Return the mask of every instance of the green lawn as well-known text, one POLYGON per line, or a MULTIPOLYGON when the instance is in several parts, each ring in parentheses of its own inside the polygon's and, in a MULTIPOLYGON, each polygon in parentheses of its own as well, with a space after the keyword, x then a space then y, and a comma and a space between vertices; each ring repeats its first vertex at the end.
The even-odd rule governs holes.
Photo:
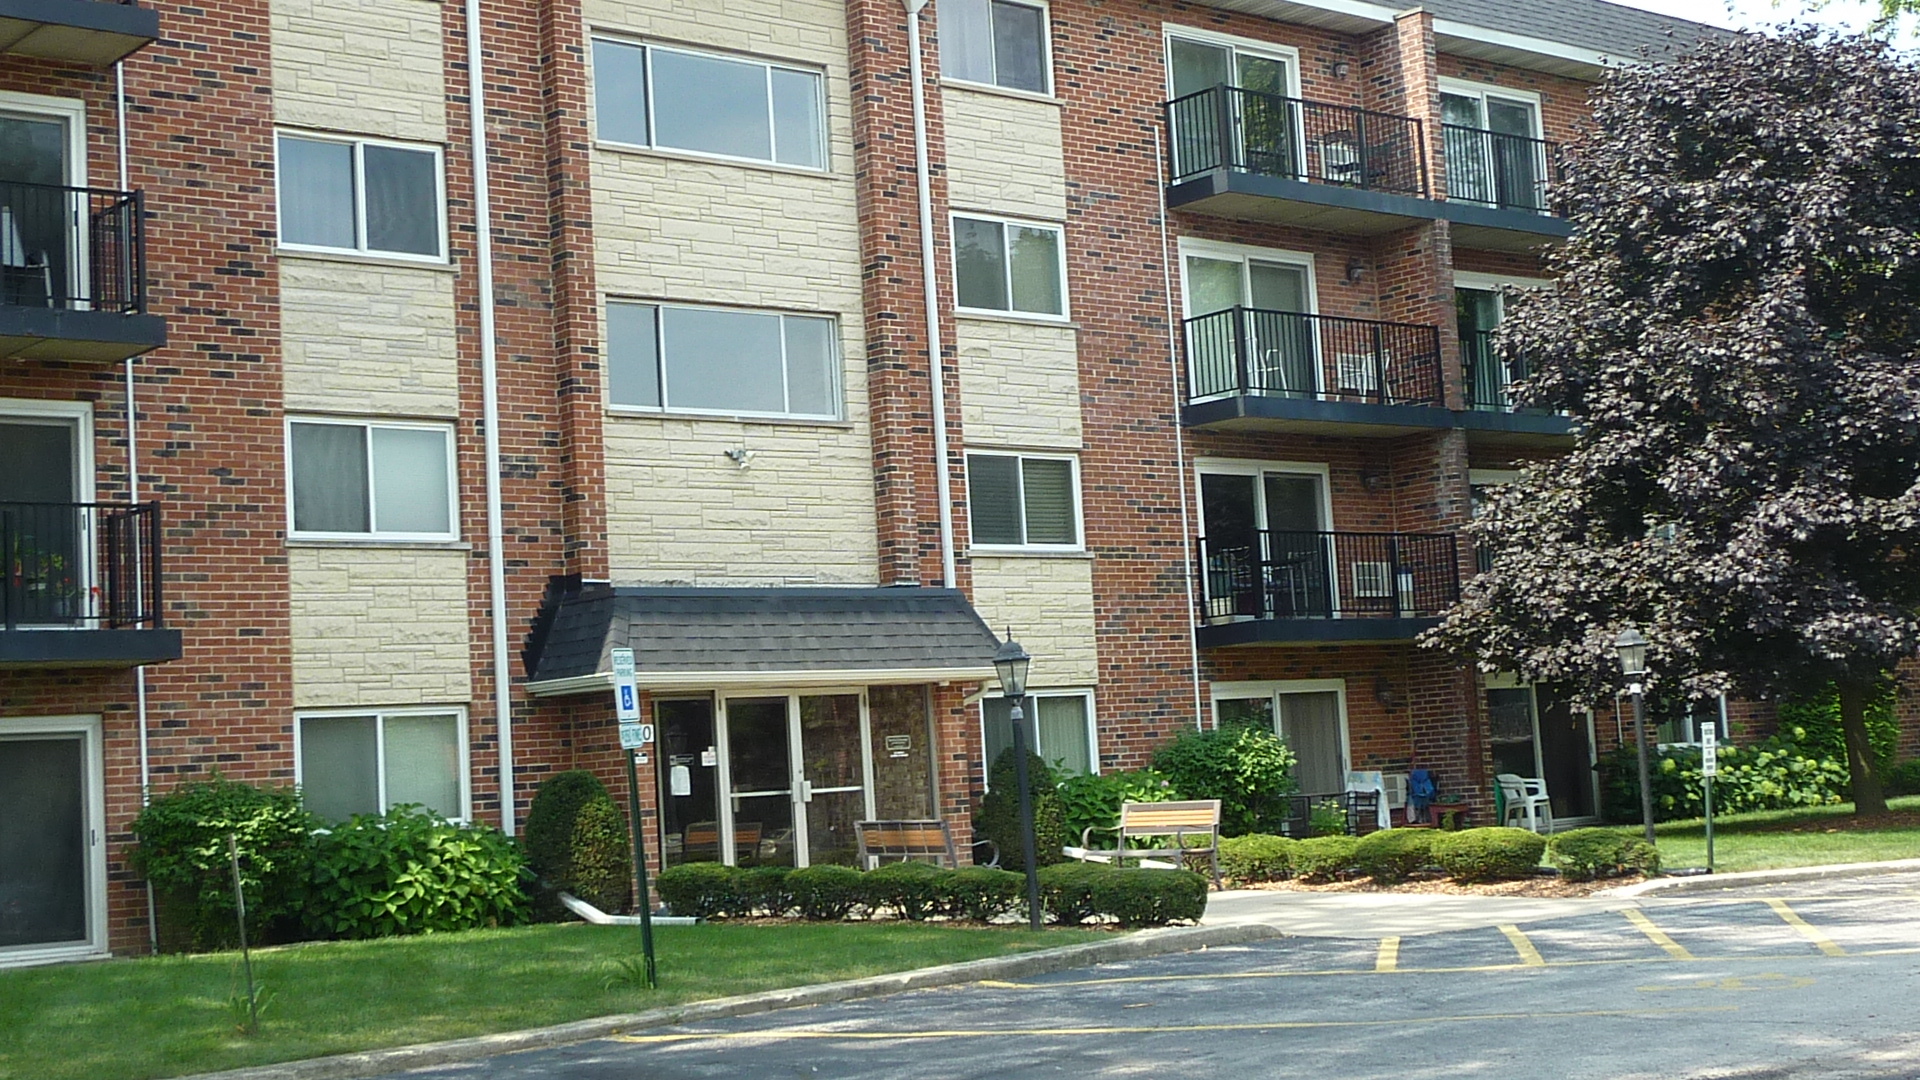
POLYGON ((44 1080, 164 1077, 343 1052, 513 1030, 696 1000, 877 974, 1096 939, 1101 932, 879 924, 708 925, 657 928, 659 991, 605 984, 621 971, 616 959, 641 955, 638 929, 564 924, 363 942, 323 943, 258 951, 254 970, 273 995, 256 1036, 238 1035, 227 999, 243 984, 238 953, 62 965, 0 972, 0 1077, 44 1080))
MULTIPOLYGON (((1920 858, 1920 795, 1889 800, 1891 814, 1885 819, 1855 822, 1851 803, 1813 809, 1753 812, 1715 817, 1715 870, 1722 872, 1783 868, 1814 865, 1920 858)), ((1668 869, 1706 865, 1704 822, 1697 820, 1663 823, 1655 827, 1663 864, 1668 869)), ((1640 830, 1636 827, 1623 830, 1638 836, 1640 830)))

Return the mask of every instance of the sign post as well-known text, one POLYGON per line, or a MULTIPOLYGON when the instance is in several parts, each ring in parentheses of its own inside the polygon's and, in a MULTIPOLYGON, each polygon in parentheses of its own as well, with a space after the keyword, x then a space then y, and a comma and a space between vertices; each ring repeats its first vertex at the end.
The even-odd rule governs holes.
POLYGON ((1712 872, 1714 859, 1713 808, 1712 794, 1714 778, 1717 774, 1717 729, 1712 726, 1702 727, 1700 732, 1702 755, 1702 773, 1704 789, 1706 860, 1708 873, 1712 872))
POLYGON ((640 723, 633 650, 625 648, 611 650, 617 720, 621 745, 625 754, 629 788, 630 822, 637 887, 637 903, 640 911, 646 980, 649 989, 657 988, 656 962, 651 917, 650 891, 639 797, 637 758, 644 757, 643 748, 653 742, 653 725, 640 723))

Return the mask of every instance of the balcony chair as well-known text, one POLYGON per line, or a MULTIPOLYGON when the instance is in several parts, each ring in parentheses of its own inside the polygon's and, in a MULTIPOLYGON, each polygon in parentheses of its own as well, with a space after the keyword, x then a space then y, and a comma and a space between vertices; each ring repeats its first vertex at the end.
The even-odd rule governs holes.
POLYGON ((1552 834, 1554 826, 1550 802, 1543 779, 1521 777, 1517 774, 1503 773, 1495 777, 1502 803, 1501 824, 1517 823, 1524 819, 1526 828, 1532 831, 1552 834))
POLYGON ((35 304, 53 305, 50 259, 45 251, 29 252, 23 240, 17 216, 11 206, 0 206, 0 284, 0 303, 16 305, 35 304), (36 281, 40 288, 39 296, 29 299, 27 288, 15 282, 31 283, 36 281))

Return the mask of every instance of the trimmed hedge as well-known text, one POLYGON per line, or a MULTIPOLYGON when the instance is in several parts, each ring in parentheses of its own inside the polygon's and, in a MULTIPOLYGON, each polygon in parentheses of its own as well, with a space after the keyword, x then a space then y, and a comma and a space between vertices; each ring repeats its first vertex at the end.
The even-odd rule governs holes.
POLYGON ((1581 828, 1551 836, 1546 845, 1546 857, 1566 881, 1585 881, 1634 873, 1656 875, 1660 866, 1660 857, 1656 848, 1641 839, 1603 828, 1581 828))
POLYGON ((674 915, 707 919, 740 912, 744 906, 741 884, 742 870, 716 862, 692 862, 666 868, 658 876, 654 884, 662 899, 674 915))
POLYGON ((1062 925, 1077 925, 1099 917, 1110 917, 1123 926, 1158 926, 1174 921, 1198 921, 1204 913, 1207 897, 1207 878, 1193 871, 1119 867, 1100 864, 1069 862, 1042 868, 1039 873, 1042 905, 1062 925))
POLYGON ((1292 874, 1291 851, 1297 842, 1287 837, 1256 833, 1223 839, 1219 846, 1219 859, 1222 876, 1241 883, 1257 883, 1281 880, 1292 874))
POLYGON ((1432 838, 1431 857, 1454 880, 1466 883, 1527 877, 1534 873, 1546 848, 1546 838, 1527 830, 1507 827, 1492 827, 1440 833, 1432 838))
POLYGON ((1399 884, 1431 862, 1431 849, 1434 842, 1433 830, 1400 828, 1375 832, 1359 839, 1354 852, 1353 868, 1378 884, 1399 884))
MULTIPOLYGON (((1007 748, 995 759, 989 771, 989 789, 976 806, 972 821, 975 837, 993 842, 999 854, 999 866, 1014 871, 1024 872, 1024 854, 1018 806, 1017 763, 1012 746, 1007 748)), ((1064 807, 1057 789, 1057 775, 1037 754, 1028 753, 1031 810, 1033 815, 1036 862, 1041 866, 1064 861, 1063 846, 1080 841, 1077 835, 1069 837, 1065 824, 1064 807)))
POLYGON ((560 890, 582 895, 573 877, 573 839, 577 817, 584 806, 596 800, 611 800, 606 788, 594 774, 585 770, 573 770, 555 774, 541 782, 530 805, 520 841, 526 861, 536 877, 535 909, 538 917, 549 920, 569 918, 555 896, 560 890))
POLYGON ((795 903, 788 880, 793 871, 789 866, 758 866, 739 871, 734 893, 738 907, 734 914, 785 917, 793 908, 795 903))
POLYGON ((571 894, 603 911, 618 913, 626 910, 632 891, 632 863, 626 821, 609 797, 592 799, 579 808, 575 818, 570 844, 571 894))
POLYGON ((820 865, 793 870, 786 879, 786 884, 801 915, 808 920, 836 921, 847 918, 855 908, 867 902, 868 890, 861 872, 850 867, 833 865, 820 865))
POLYGON ((917 861, 902 861, 881 866, 864 875, 862 899, 869 909, 890 908, 903 918, 913 921, 922 921, 931 915, 944 913, 949 904, 947 882, 950 872, 931 864, 917 861))
POLYGON ((1359 840, 1347 835, 1310 837, 1296 842, 1289 852, 1291 870, 1298 880, 1309 883, 1326 883, 1353 869, 1359 840))
POLYGON ((946 883, 948 893, 946 907, 949 916, 978 922, 988 922, 1021 906, 1025 886, 1024 875, 991 867, 975 866, 949 872, 946 883))

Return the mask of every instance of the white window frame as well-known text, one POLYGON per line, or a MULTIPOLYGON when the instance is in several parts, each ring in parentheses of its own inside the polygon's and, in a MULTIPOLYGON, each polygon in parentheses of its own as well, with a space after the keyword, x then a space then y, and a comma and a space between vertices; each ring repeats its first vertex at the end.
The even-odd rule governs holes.
MULTIPOLYGON (((47 421, 63 426, 70 425, 74 434, 74 474, 70 480, 76 504, 101 502, 95 471, 93 407, 91 402, 0 398, 0 420, 47 421)), ((79 571, 81 595, 87 598, 87 610, 97 615, 100 601, 94 598, 94 586, 99 582, 98 551, 92 517, 81 515, 82 534, 79 571)), ((36 625, 35 629, 84 630, 87 624, 62 623, 44 626, 36 625)))
MULTIPOLYGON (((1080 552, 1085 550, 1085 542, 1080 469, 1077 455, 1059 452, 975 448, 966 450, 964 458, 981 457, 1013 458, 1022 462, 1017 471, 1018 481, 1016 499, 1023 535, 1029 532, 1024 497, 1024 461, 1029 459, 1069 461, 1072 492, 1072 507, 1076 542, 1069 544, 1048 544, 1040 543, 1000 544, 972 541, 969 548, 985 551, 1002 552, 1038 551, 1045 552, 1080 552)), ((973 487, 968 483, 968 534, 971 541, 973 536, 973 487)))
MULTIPOLYGON (((1692 706, 1703 703, 1701 699, 1689 699, 1689 710, 1684 719, 1687 734, 1690 738, 1675 742, 1656 742, 1659 747, 1675 746, 1700 747, 1699 727, 1694 721, 1692 706)), ((1723 744, 1728 740, 1729 726, 1726 694, 1718 694, 1713 699, 1716 706, 1716 739, 1723 744)), ((1618 742, 1626 744, 1625 717, 1631 715, 1631 699, 1627 694, 1616 695, 1616 716, 1622 718, 1618 742)), ((1657 736, 1659 725, 1650 719, 1648 725, 1649 733, 1657 736)))
MULTIPOLYGON (((1307 316, 1318 316, 1318 292, 1313 253, 1299 251, 1182 237, 1177 246, 1182 325, 1194 315, 1188 270, 1189 259, 1197 258, 1241 264, 1242 293, 1239 306, 1251 307, 1251 262, 1261 262, 1297 268, 1304 272, 1307 316)), ((1309 321, 1314 343, 1314 360, 1315 396, 1324 396, 1326 377, 1320 344, 1319 324, 1316 318, 1309 321)), ((1184 354, 1190 359, 1193 355, 1193 342, 1187 339, 1183 344, 1184 354)), ((1193 371, 1186 372, 1189 394, 1192 390, 1193 371)), ((1214 398, 1235 396, 1233 391, 1209 396, 1214 398)))
POLYGON ((458 540, 460 534, 459 495, 460 482, 456 434, 453 423, 376 418, 354 418, 330 416, 290 414, 285 418, 283 455, 286 463, 286 506, 288 538, 297 540, 395 541, 400 542, 448 542, 458 540), (368 473, 366 478, 370 529, 366 532, 303 531, 295 528, 294 465, 293 427, 296 423, 356 427, 368 432, 365 443, 368 473), (371 432, 374 428, 435 431, 443 434, 446 442, 448 483, 447 502, 449 531, 442 533, 393 532, 377 530, 377 493, 374 487, 374 468, 371 432))
POLYGON ((596 143, 613 149, 646 151, 685 156, 714 161, 755 165, 808 173, 831 172, 832 163, 830 117, 826 93, 827 72, 818 67, 754 55, 700 47, 654 42, 617 32, 595 30, 589 33, 588 52, 590 66, 593 42, 600 40, 643 50, 647 143, 635 143, 607 137, 598 131, 598 72, 591 74, 592 104, 589 110, 596 143), (657 135, 656 108, 659 97, 654 84, 655 67, 652 58, 655 51, 761 66, 766 72, 770 156, 764 159, 659 144, 657 135), (819 167, 778 161, 779 135, 773 118, 772 72, 777 69, 808 75, 815 79, 815 106, 820 128, 819 167))
MULTIPOLYGON (((1245 53, 1286 63, 1288 73, 1287 96, 1297 99, 1303 98, 1301 87, 1301 53, 1297 47, 1173 23, 1164 23, 1162 53, 1166 72, 1165 92, 1169 101, 1173 98, 1173 75, 1171 59, 1171 46, 1174 39, 1183 39, 1193 43, 1230 49, 1235 53, 1245 53)), ((1235 63, 1233 72, 1237 81, 1239 71, 1235 63)))
POLYGON ((969 210, 955 209, 950 212, 949 239, 957 235, 957 222, 961 219, 997 224, 1001 227, 1005 282, 1009 306, 1005 309, 979 308, 962 305, 959 301, 958 243, 951 243, 951 271, 954 276, 955 313, 995 318, 1040 321, 1065 324, 1071 321, 1072 304, 1068 285, 1066 228, 1064 223, 1008 216, 969 210), (1057 236, 1056 259, 1061 311, 1057 314, 1022 310, 1012 307, 1012 251, 1006 240, 1006 230, 1010 226, 1051 231, 1057 236))
POLYGON ((310 719, 372 716, 375 720, 376 755, 376 793, 382 815, 389 810, 385 725, 388 718, 412 716, 454 716, 459 758, 460 815, 448 819, 461 824, 469 824, 472 819, 471 767, 467 709, 463 706, 406 706, 398 707, 341 708, 298 710, 294 717, 294 782, 304 798, 304 723, 310 719))
POLYGON ((1497 85, 1443 76, 1438 79, 1438 91, 1444 95, 1475 98, 1481 102, 1480 130, 1487 130, 1485 104, 1489 98, 1530 106, 1533 120, 1531 138, 1544 141, 1544 117, 1543 96, 1537 92, 1510 88, 1497 85))
MULTIPOLYGON (((1257 480, 1269 473, 1277 473, 1313 476, 1319 480, 1324 525, 1320 532, 1338 531, 1334 523, 1329 463, 1200 458, 1194 461, 1196 510, 1202 511, 1196 516, 1197 535, 1206 538, 1200 480, 1205 474, 1251 476, 1257 480)), ((1258 526, 1262 530, 1271 529, 1263 484, 1255 484, 1258 526)))
MULTIPOLYGON (((0 90, 0 113, 31 119, 58 121, 64 125, 66 137, 64 186, 78 188, 90 187, 87 148, 86 102, 82 99, 0 90)), ((91 292, 82 286, 90 280, 90 259, 92 254, 83 223, 76 222, 68 230, 68 291, 75 299, 73 306, 76 310, 84 310, 91 306, 77 299, 91 292)))
MULTIPOLYGON (((997 0, 1013 5, 1038 9, 1041 16, 1041 52, 1043 87, 1037 91, 1024 88, 1003 86, 995 82, 984 82, 947 74, 943 69, 940 76, 942 81, 968 87, 974 87, 1033 98, 1050 99, 1054 96, 1055 85, 1052 73, 1051 24, 1050 4, 1045 0, 997 0)), ((988 0, 989 10, 988 38, 990 46, 995 43, 991 22, 991 5, 995 0, 988 0)), ((994 77, 998 76, 997 53, 990 62, 994 77)))
MULTIPOLYGON (((1096 714, 1096 695, 1094 689, 1081 687, 1047 688, 1036 688, 1028 686, 1025 697, 1035 700, 1034 715, 1022 720, 1033 725, 1033 732, 1038 733, 1038 698, 1083 698, 1091 775, 1100 775, 1102 771, 1096 714)), ((983 760, 986 741, 986 700, 999 699, 1002 695, 992 693, 981 696, 977 717, 983 760)), ((983 786, 990 790, 988 774, 993 763, 984 759, 981 763, 983 786)), ((1047 760, 1038 745, 1030 745, 1029 751, 1047 760)))
POLYGON ((323 132, 294 128, 275 128, 274 135, 276 237, 279 250, 406 261, 429 265, 446 265, 450 264, 447 222, 447 193, 444 146, 434 144, 323 132), (285 239, 280 180, 282 173, 279 158, 280 140, 284 138, 348 145, 352 149, 355 248, 297 243, 285 239), (366 190, 363 150, 367 145, 431 153, 435 166, 436 235, 440 252, 432 256, 367 247, 366 190))
POLYGON ((679 302, 608 295, 601 313, 601 342, 608 343, 606 308, 615 305, 642 306, 656 308, 654 345, 661 402, 659 406, 613 403, 610 393, 611 367, 607 363, 607 411, 611 414, 650 416, 673 415, 732 417, 816 423, 844 421, 846 414, 845 353, 840 316, 836 314, 752 308, 738 306, 679 302), (791 399, 784 320, 789 317, 827 320, 833 325, 829 340, 833 349, 827 363, 833 384, 831 394, 835 408, 831 414, 756 411, 743 409, 711 409, 672 404, 670 393, 665 320, 657 314, 669 308, 781 317, 781 366, 783 398, 791 399))
POLYGON ((1277 698, 1281 695, 1333 692, 1337 694, 1340 736, 1340 752, 1344 773, 1353 770, 1346 678, 1235 681, 1209 683, 1209 703, 1211 726, 1217 730, 1220 724, 1218 703, 1223 700, 1267 699, 1272 705, 1275 734, 1283 739, 1288 738, 1282 729, 1283 720, 1277 698))
POLYGON ((87 832, 87 851, 85 856, 87 937, 82 941, 17 946, 0 950, 0 967, 106 955, 108 951, 108 872, 106 846, 105 778, 102 721, 98 715, 0 717, 0 736, 55 737, 78 736, 82 741, 82 806, 87 832))

